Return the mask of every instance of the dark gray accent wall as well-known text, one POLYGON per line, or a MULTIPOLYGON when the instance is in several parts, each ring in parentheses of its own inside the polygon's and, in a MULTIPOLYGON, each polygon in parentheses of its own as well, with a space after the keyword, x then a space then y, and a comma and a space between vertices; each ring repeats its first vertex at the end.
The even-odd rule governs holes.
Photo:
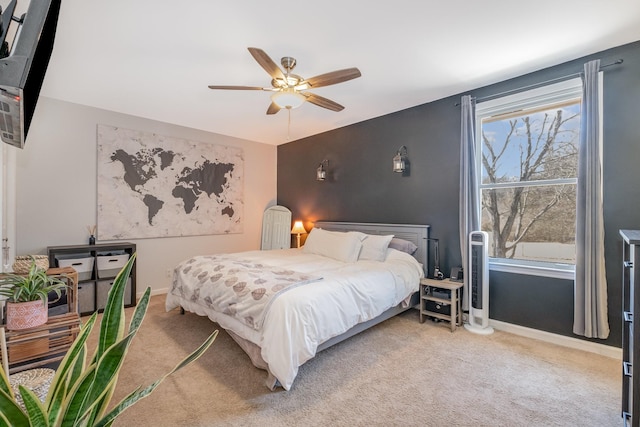
MULTIPOLYGON (((277 181, 278 203, 292 209, 293 219, 303 220, 308 230, 314 220, 431 224, 431 236, 440 239, 441 268, 445 271, 461 263, 458 230, 459 157, 460 122, 460 94, 279 146, 277 181), (392 172, 392 158, 402 144, 407 147, 411 170, 405 176, 392 172), (329 180, 322 182, 315 181, 315 170, 323 159, 329 160, 329 180)), ((604 66, 622 57, 624 64, 607 68, 604 74, 604 108, 605 240, 609 317, 611 333, 608 339, 594 341, 621 347, 621 242, 618 229, 640 229, 640 125, 640 41, 489 86, 464 92, 480 98, 493 95, 581 72, 585 62, 598 58, 604 66)), ((497 320, 573 337, 573 282, 565 280, 492 272, 490 276, 490 318, 497 320)))

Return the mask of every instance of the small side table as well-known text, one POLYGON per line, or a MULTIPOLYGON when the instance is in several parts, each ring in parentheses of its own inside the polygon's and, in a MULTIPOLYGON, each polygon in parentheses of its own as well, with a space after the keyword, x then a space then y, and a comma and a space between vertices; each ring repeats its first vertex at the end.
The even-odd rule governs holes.
POLYGON ((78 281, 77 271, 70 267, 63 268, 51 268, 47 270, 47 275, 59 278, 67 283, 67 296, 68 312, 58 315, 50 316, 46 324, 33 328, 15 331, 5 330, 4 326, 0 321, 0 361, 9 374, 44 365, 61 360, 73 343, 81 328, 81 321, 78 311, 77 285, 78 281))
POLYGON ((462 324, 461 295, 460 295, 463 284, 462 282, 456 282, 449 279, 440 280, 424 278, 420 280, 420 323, 424 323, 424 317, 427 316, 443 320, 450 322, 451 332, 455 331, 456 327, 462 324), (450 307, 450 313, 440 312, 433 310, 432 304, 437 304, 450 307))
POLYGON ((4 326, 0 325, 4 332, 8 352, 2 355, 3 361, 7 360, 10 374, 24 370, 45 365, 62 359, 76 338, 81 328, 81 320, 78 313, 67 313, 62 315, 52 316, 46 324, 33 328, 16 331, 4 330, 4 326))

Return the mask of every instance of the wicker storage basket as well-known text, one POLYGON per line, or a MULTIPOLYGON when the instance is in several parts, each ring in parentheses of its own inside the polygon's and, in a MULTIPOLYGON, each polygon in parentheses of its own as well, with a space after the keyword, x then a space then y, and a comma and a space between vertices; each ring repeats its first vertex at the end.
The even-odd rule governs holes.
POLYGON ((24 274, 28 273, 34 259, 37 266, 46 271, 49 267, 49 260, 48 256, 44 255, 26 255, 22 256, 17 256, 14 263, 12 267, 14 274, 24 274))

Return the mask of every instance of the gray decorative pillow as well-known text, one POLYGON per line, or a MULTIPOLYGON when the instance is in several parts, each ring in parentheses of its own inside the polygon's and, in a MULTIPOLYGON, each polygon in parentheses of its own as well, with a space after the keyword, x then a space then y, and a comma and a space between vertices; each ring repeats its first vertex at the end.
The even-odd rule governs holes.
POLYGON ((394 237, 391 240, 388 247, 405 252, 411 255, 415 253, 418 248, 414 243, 406 240, 394 237))

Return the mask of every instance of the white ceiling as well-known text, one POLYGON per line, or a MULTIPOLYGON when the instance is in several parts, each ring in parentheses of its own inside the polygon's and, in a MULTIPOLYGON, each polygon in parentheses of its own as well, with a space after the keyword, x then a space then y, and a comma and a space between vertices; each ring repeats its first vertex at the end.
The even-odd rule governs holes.
POLYGON ((41 94, 53 98, 269 144, 280 144, 446 97, 640 39, 640 0, 540 0, 533 2, 506 0, 399 0, 374 2, 341 0, 270 2, 259 0, 187 0, 179 1, 151 0, 63 0, 55 46, 41 94), (270 93, 259 91, 213 91, 207 84, 270 86, 270 78, 246 50, 249 46, 262 48, 279 65, 281 56, 293 56, 299 61, 294 73, 308 77, 343 68, 358 67, 363 75, 358 79, 311 91, 346 106, 342 112, 333 112, 308 103, 291 112, 290 135, 287 129, 287 110, 266 116, 270 93))

